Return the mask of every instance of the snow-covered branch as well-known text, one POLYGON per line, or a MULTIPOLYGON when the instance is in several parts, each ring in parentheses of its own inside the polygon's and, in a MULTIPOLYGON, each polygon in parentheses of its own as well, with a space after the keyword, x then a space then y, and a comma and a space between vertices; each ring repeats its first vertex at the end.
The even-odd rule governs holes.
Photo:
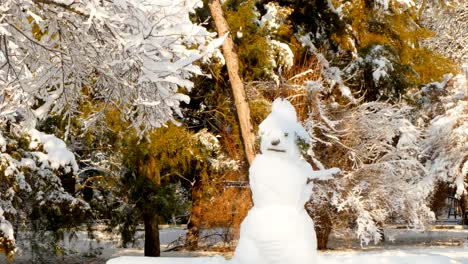
POLYGON ((0 38, 3 42, 0 46, 0 83, 2 95, 1 115, 21 109, 30 113, 32 127, 36 118, 44 118, 50 113, 73 115, 79 112, 78 107, 83 101, 93 99, 101 100, 120 106, 124 119, 130 120, 134 127, 141 132, 161 126, 170 120, 175 122, 174 114, 181 115, 179 107, 181 102, 188 102, 189 98, 180 92, 181 87, 189 90, 194 86, 189 77, 202 74, 201 69, 192 63, 198 60, 203 60, 210 56, 221 43, 212 41, 215 35, 209 32, 202 26, 192 23, 189 16, 197 8, 203 6, 200 0, 163 2, 143 1, 104 1, 84 0, 71 2, 46 0, 7 0, 0 5, 0 38))

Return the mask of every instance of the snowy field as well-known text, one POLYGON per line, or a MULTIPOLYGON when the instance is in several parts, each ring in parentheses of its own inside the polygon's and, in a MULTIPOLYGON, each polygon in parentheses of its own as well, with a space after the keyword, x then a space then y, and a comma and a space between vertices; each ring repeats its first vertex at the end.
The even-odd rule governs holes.
MULTIPOLYGON (((335 237, 331 237, 330 246, 335 249, 324 252, 319 252, 319 256, 325 263, 330 264, 338 263, 342 264, 353 263, 365 264, 370 263, 468 263, 468 249, 463 248, 463 243, 468 235, 468 230, 446 229, 441 229, 423 232, 401 229, 390 228, 385 230, 387 241, 378 245, 371 245, 361 248, 357 240, 351 238, 346 239, 335 237)), ((137 244, 128 248, 119 247, 119 236, 96 231, 96 239, 92 240, 88 238, 86 232, 79 232, 71 241, 67 239, 62 243, 72 254, 57 259, 50 263, 56 263, 60 261, 64 263, 76 264, 80 263, 89 264, 103 264, 111 259, 110 264, 120 263, 118 257, 122 256, 143 257, 143 240, 139 239, 137 244)), ((190 264, 204 263, 203 257, 215 255, 220 253, 204 251, 191 252, 181 251, 162 252, 162 256, 171 258, 166 260, 162 259, 157 262, 141 262, 139 263, 167 264, 165 263, 179 264, 187 263, 187 259, 177 262, 178 258, 199 257, 195 262, 193 258, 190 264)), ((163 250, 172 246, 172 242, 185 235, 186 229, 179 227, 170 227, 161 229, 161 241, 163 245, 163 250)), ((30 263, 30 254, 21 249, 13 264, 23 264, 30 263)), ((217 243, 214 238, 218 237, 218 244, 220 236, 212 236, 209 243, 217 243)), ((7 263, 6 259, 0 254, 0 263, 7 263)), ((232 253, 223 253, 223 257, 229 259, 232 253)), ((133 259, 130 263, 140 264, 133 259)), ((138 233, 139 237, 142 238, 142 233, 138 233)))
MULTIPOLYGON (((428 264, 440 264, 445 263, 449 264, 464 263, 468 263, 468 250, 463 248, 443 247, 434 248, 433 246, 426 248, 406 248, 398 250, 383 250, 361 251, 339 251, 335 252, 331 251, 323 252, 319 253, 317 263, 332 264, 374 264, 378 263, 387 264, 411 264, 415 263, 428 264)), ((106 264, 216 264, 229 263, 223 258, 218 256, 212 257, 201 257, 191 258, 175 257, 156 258, 134 257, 127 256, 111 259, 106 264)))

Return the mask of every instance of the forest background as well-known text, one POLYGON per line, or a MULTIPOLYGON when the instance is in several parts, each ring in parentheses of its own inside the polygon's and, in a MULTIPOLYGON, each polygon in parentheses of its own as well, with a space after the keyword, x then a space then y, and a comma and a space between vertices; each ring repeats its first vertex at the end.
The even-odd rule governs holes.
POLYGON ((453 195, 459 202, 463 223, 468 223, 466 217, 468 162, 468 33, 467 1, 359 0, 355 1, 325 0, 271 1, 228 0, 223 3, 222 15, 227 21, 230 34, 216 38, 221 26, 213 21, 215 1, 177 1, 6 0, 0 3, 0 250, 11 259, 17 250, 16 236, 23 232, 28 249, 39 263, 64 252, 59 243, 65 233, 87 226, 91 232, 94 223, 104 223, 109 232, 120 232, 123 244, 134 242, 136 229, 143 224, 145 232, 145 255, 160 255, 158 225, 164 223, 187 223, 189 232, 182 246, 192 249, 199 248, 202 230, 224 227, 226 241, 235 240, 240 223, 251 206, 250 192, 247 188, 249 160, 245 133, 253 135, 270 110, 271 102, 281 96, 288 98, 296 108, 300 119, 312 138, 312 145, 301 145, 305 157, 315 169, 340 168, 342 172, 332 181, 315 183, 313 196, 306 207, 316 223, 319 248, 326 249, 330 232, 338 230, 345 236, 354 233, 363 245, 382 240, 384 225, 399 224, 420 230, 433 223, 444 208, 446 197, 453 195), (233 76, 227 73, 231 58, 225 46, 229 41, 233 43, 239 75, 249 110, 242 117, 233 87, 233 76), (238 124, 245 118, 253 125, 247 132, 238 124))

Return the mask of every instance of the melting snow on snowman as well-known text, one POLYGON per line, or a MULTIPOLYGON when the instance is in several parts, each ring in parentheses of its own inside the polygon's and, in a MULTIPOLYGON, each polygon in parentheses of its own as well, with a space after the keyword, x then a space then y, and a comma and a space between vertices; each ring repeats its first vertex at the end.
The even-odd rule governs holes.
POLYGON ((239 242, 232 260, 233 264, 262 264, 285 263, 304 264, 316 263, 317 244, 313 221, 307 213, 304 206, 310 197, 312 188, 310 180, 316 178, 324 180, 331 179, 333 174, 339 173, 339 169, 314 171, 309 163, 303 159, 299 146, 301 142, 310 144, 310 136, 298 121, 295 109, 290 102, 284 99, 277 99, 273 102, 272 111, 269 115, 259 126, 260 146, 261 154, 256 156, 249 170, 250 185, 254 205, 248 213, 241 226, 239 242))

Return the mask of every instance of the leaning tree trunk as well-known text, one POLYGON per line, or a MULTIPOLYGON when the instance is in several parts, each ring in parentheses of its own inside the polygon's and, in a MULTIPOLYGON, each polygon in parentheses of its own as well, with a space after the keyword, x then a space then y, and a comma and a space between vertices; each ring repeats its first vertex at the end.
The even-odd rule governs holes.
POLYGON ((145 234, 144 255, 146 256, 159 257, 160 255, 160 244, 159 235, 158 218, 156 214, 148 213, 146 213, 143 215, 145 234))
MULTIPOLYGON (((230 34, 228 35, 223 44, 223 54, 225 59, 231 85, 235 102, 245 150, 246 157, 250 165, 253 160, 255 155, 255 137, 250 117, 250 110, 246 98, 243 82, 239 74, 239 68, 238 57, 230 34)), ((219 36, 223 36, 229 33, 230 30, 226 20, 223 15, 222 7, 219 0, 210 0, 208 6, 209 4, 210 11, 216 26, 219 36)))

